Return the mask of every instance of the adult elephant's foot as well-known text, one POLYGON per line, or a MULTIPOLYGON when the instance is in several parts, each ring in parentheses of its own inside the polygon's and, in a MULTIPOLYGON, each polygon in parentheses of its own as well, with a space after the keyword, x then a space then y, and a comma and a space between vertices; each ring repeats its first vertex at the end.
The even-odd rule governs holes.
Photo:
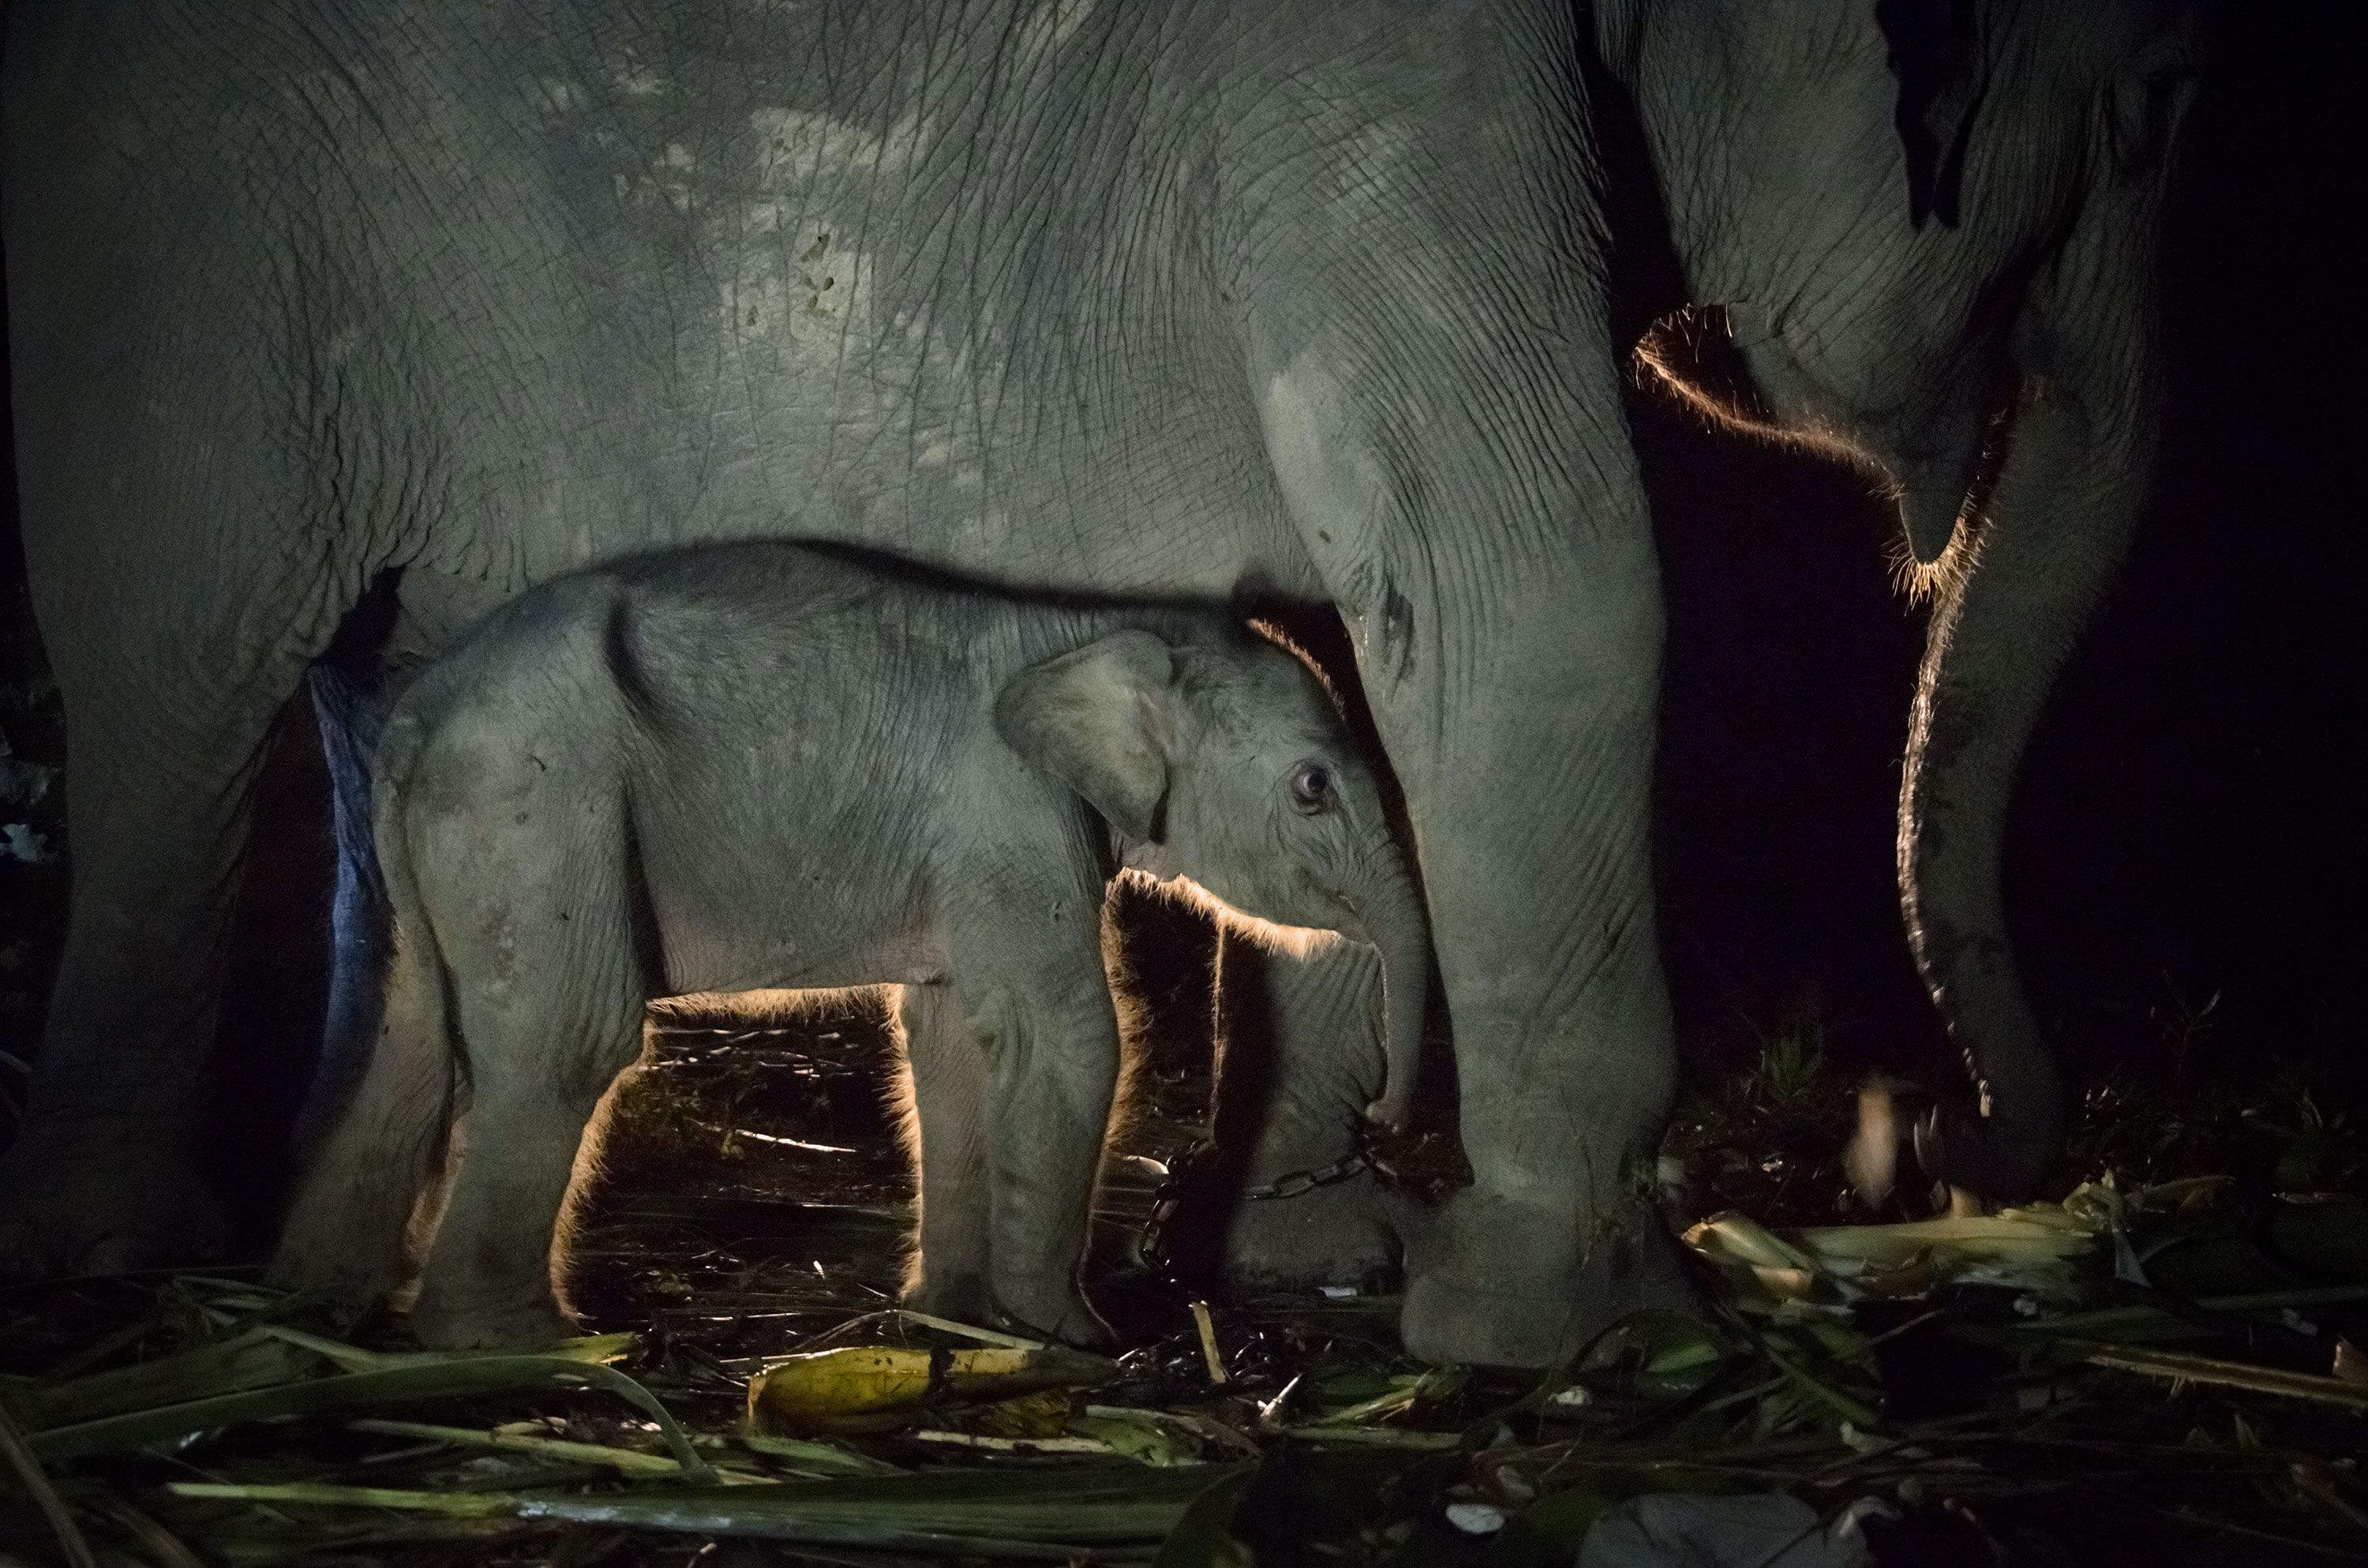
POLYGON ((1432 1362, 1537 1368, 1559 1365, 1577 1355, 1620 1317, 1643 1309, 1692 1310, 1698 1303, 1668 1230, 1641 1200, 1588 1218, 1573 1203, 1523 1202, 1468 1187, 1435 1210, 1410 1214, 1406 1224, 1408 1281, 1401 1316, 1401 1336, 1409 1354, 1432 1362))
POLYGON ((223 1210, 200 1174, 180 1122, 151 1118, 37 1116, 26 1122, 0 1164, 0 1278, 23 1278, 122 1272, 179 1264, 219 1260, 227 1251, 229 1228, 223 1210))

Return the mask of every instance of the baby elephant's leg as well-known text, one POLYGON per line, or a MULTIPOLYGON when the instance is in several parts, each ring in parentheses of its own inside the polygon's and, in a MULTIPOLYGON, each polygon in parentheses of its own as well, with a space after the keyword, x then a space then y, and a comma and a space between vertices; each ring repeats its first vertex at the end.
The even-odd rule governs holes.
POLYGON ((613 807, 563 797, 556 780, 549 789, 511 790, 499 798, 499 811, 449 812, 414 828, 415 864, 436 869, 435 888, 422 887, 445 951, 470 1096, 448 1202, 428 1256, 412 1326, 424 1344, 454 1347, 543 1343, 575 1332, 554 1289, 563 1217, 581 1151, 596 1146, 586 1131, 615 1077, 639 1057, 646 992, 634 938, 624 856, 629 837, 613 807))
POLYGON ((452 1108, 454 1064, 445 1026, 443 976, 434 944, 425 929, 402 929, 386 977, 381 1027, 365 1074, 306 1163, 271 1267, 270 1281, 289 1289, 317 1291, 349 1310, 366 1309, 401 1281, 405 1269, 404 1242, 413 1211, 442 1165, 452 1108))
POLYGON ((991 1217, 985 1129, 987 1085, 985 1055, 962 1010, 944 985, 905 986, 899 1011, 913 1101, 911 1113, 917 1135, 919 1221, 916 1249, 904 1299, 917 1310, 971 1324, 985 1324, 991 1315, 987 1267, 991 1217))
POLYGON ((577 1332, 554 1287, 564 1256, 564 1221, 581 1156, 598 1149, 596 1114, 614 1080, 639 1054, 643 1022, 641 1000, 609 996, 590 1006, 540 987, 549 1009, 461 1006, 461 1023, 473 1067, 470 1109, 462 1125, 459 1165, 413 1314, 413 1329, 422 1343, 440 1348, 546 1344, 577 1332))
POLYGON ((1120 1034, 1096 939, 1080 945, 1069 962, 1047 961, 962 987, 962 998, 985 1052, 991 1229, 989 1279, 996 1304, 1027 1326, 1076 1345, 1107 1345, 1112 1336, 1077 1289, 1076 1275, 1085 1250, 1092 1200, 1119 1072, 1120 1034))

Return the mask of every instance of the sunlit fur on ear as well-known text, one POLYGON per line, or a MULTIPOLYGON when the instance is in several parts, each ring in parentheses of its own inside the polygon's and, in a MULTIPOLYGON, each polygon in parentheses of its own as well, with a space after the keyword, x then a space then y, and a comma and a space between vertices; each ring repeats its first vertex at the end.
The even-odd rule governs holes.
POLYGON ((1237 910, 1188 878, 1162 881, 1132 868, 1120 873, 1135 884, 1177 900, 1203 913, 1226 933, 1245 937, 1264 950, 1304 960, 1343 940, 1339 934, 1327 929, 1282 926, 1237 910))

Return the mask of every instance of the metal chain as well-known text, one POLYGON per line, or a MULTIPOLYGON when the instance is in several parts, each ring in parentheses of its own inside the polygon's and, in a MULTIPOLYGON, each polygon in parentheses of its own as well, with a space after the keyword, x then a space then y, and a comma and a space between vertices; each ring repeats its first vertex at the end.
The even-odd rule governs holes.
MULTIPOLYGON (((1170 1263, 1166 1245, 1167 1228, 1182 1207, 1194 1168, 1213 1153, 1214 1145, 1204 1141, 1189 1148, 1170 1164, 1168 1176, 1155 1192, 1152 1209, 1144 1225, 1142 1252, 1145 1262, 1156 1271, 1166 1272, 1170 1263)), ((1361 1146, 1344 1156, 1319 1166, 1292 1171, 1261 1184, 1238 1189, 1235 1196, 1242 1201, 1284 1200, 1349 1179, 1375 1165, 1372 1154, 1361 1146)))
POLYGON ((1324 1165, 1288 1173, 1263 1184, 1241 1189, 1239 1196, 1246 1201, 1285 1199, 1344 1181, 1373 1166, 1374 1162, 1370 1153, 1361 1148, 1324 1165))

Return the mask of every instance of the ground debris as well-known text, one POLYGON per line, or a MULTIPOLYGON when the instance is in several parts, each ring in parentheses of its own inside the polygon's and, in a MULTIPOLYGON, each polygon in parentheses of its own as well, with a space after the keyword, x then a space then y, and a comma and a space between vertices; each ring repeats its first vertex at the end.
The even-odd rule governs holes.
MULTIPOLYGON (((1026 1562, 1571 1565, 1730 1516, 1813 1523, 1821 1562, 2368 1562, 2358 1344, 2368 1343, 2368 1208, 2341 1194, 2268 1194, 2218 1174, 2067 1183, 2064 1200, 1992 1215, 1873 1225, 1796 1223, 1817 1167, 1795 1155, 1767 1213, 1768 1173, 1694 1140, 1671 1159, 1709 1168, 1689 1225, 1713 1304, 1701 1316, 1637 1314, 1549 1376, 1415 1366, 1394 1349, 1395 1297, 1281 1291, 1204 1298, 1128 1269, 1150 1194, 1114 1179, 1099 1223, 1098 1276, 1133 1346, 1112 1361, 898 1309, 894 1298, 910 1187, 882 1107, 877 1019, 814 1017, 781 1028, 673 1031, 627 1107, 577 1252, 576 1300, 607 1333, 528 1355, 420 1353, 392 1319, 342 1326, 235 1272, 78 1280, 0 1290, 0 1399, 24 1462, 0 1487, 0 1560, 148 1564, 673 1564, 711 1543, 702 1559, 842 1563, 1026 1562)), ((1163 1165, 1191 1143, 1202 1084, 1160 1075, 1127 1152, 1163 1165)), ((1798 1113, 1815 1071, 1780 1061, 1729 1104, 1778 1095, 1798 1113)))

